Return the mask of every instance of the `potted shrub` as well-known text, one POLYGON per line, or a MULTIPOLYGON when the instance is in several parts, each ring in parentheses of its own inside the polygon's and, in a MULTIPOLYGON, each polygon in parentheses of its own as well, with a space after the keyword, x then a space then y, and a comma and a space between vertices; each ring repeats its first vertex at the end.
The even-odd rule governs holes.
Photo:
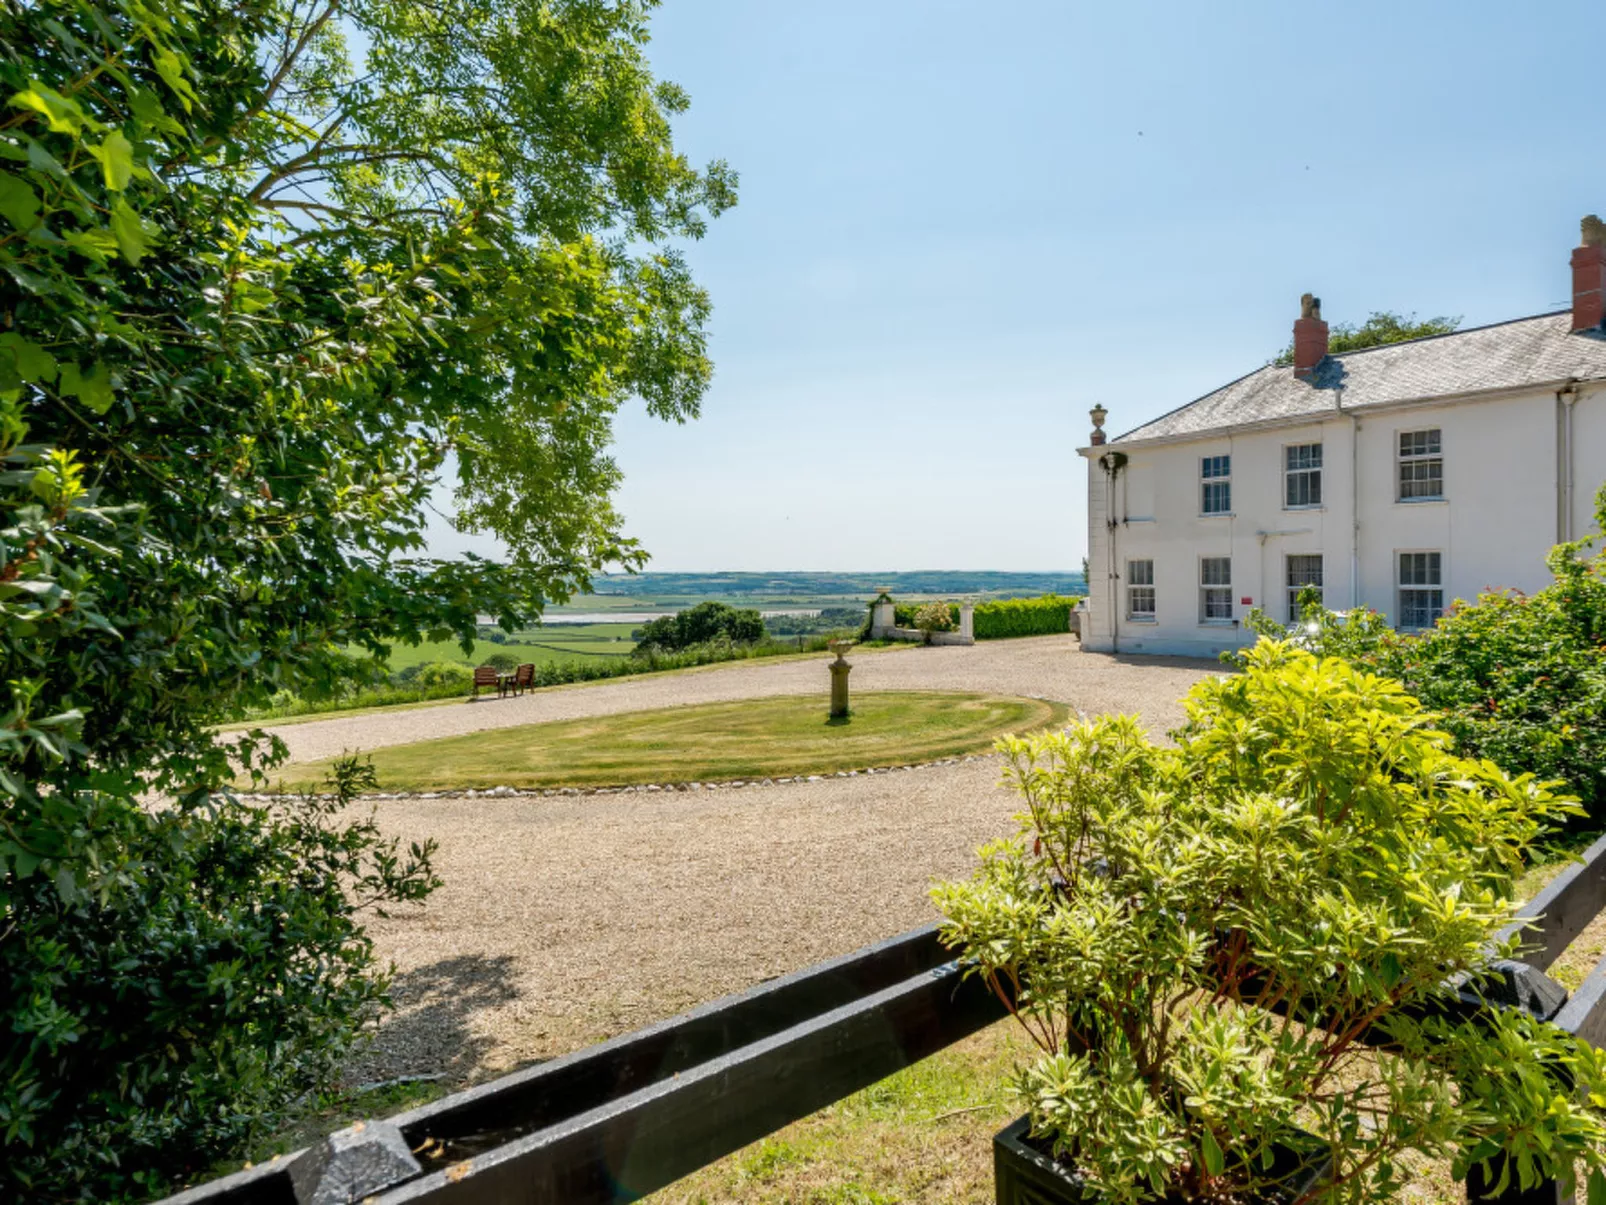
POLYGON ((1266 639, 1247 654, 1243 674, 1201 681, 1186 699, 1187 721, 1174 748, 1153 744, 1133 717, 1106 718, 1000 745, 1025 806, 1017 836, 984 847, 975 877, 935 888, 945 938, 1005 1001, 1043 1053, 1013 1081, 1028 1113, 997 1139, 1001 1202, 1063 1202, 1389 1200, 1412 1154, 1449 1159, 1458 1178, 1476 1162, 1497 1180, 1505 1167, 1524 1180, 1586 1168, 1592 1193, 1606 1190, 1606 1065, 1601 1053, 1520 1012, 1446 1013, 1447 980, 1486 981, 1500 928, 1514 916, 1513 882, 1534 842, 1575 805, 1536 781, 1454 756, 1421 707, 1398 684, 1266 639))

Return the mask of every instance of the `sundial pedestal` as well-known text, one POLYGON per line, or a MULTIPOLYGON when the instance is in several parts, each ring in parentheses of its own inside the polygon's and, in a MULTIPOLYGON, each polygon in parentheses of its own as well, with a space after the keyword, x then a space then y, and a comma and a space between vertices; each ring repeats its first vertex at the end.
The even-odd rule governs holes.
POLYGON ((844 654, 853 644, 848 641, 832 641, 829 647, 837 655, 837 659, 828 666, 831 676, 831 702, 830 715, 832 719, 847 718, 849 714, 849 675, 852 665, 845 660, 844 654))

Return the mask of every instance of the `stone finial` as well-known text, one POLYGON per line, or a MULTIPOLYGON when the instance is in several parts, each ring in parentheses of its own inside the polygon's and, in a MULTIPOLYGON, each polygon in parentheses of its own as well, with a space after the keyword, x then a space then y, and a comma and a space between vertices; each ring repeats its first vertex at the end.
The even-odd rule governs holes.
POLYGON ((1090 436, 1090 444, 1097 447, 1106 443, 1106 434, 1102 428, 1108 412, 1100 403, 1090 410, 1090 417, 1093 424, 1093 429, 1090 436))
POLYGON ((1304 293, 1301 298, 1301 318, 1321 320, 1321 299, 1309 293, 1304 293))
POLYGON ((1596 215, 1591 214, 1584 217, 1581 221, 1581 246, 1606 246, 1606 222, 1596 215))

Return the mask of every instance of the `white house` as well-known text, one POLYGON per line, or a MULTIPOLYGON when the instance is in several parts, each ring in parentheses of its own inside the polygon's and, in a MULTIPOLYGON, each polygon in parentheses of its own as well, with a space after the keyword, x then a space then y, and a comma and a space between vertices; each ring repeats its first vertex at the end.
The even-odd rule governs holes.
POLYGON ((1088 466, 1089 595, 1082 647, 1095 651, 1207 655, 1248 642, 1241 620, 1256 605, 1280 620, 1295 618, 1293 599, 1305 584, 1317 586, 1331 609, 1369 606, 1405 630, 1431 625, 1448 603, 1491 587, 1542 588, 1550 580, 1543 561, 1551 545, 1592 531, 1594 497, 1606 476, 1606 224, 1590 216, 1572 258, 1573 308, 1426 339, 1331 355, 1318 301, 1308 296, 1295 330, 1293 366, 1266 366, 1107 443, 1101 428, 1105 411, 1095 407, 1091 446, 1079 449, 1088 466))

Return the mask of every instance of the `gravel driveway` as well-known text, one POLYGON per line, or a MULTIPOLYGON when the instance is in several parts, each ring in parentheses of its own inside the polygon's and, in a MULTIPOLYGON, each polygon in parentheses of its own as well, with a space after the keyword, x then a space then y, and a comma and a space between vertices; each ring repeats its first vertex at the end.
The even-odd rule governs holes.
MULTIPOLYGON (((717 792, 565 798, 390 800, 378 804, 385 829, 409 840, 436 837, 444 886, 420 910, 371 923, 381 957, 396 963, 398 1012, 382 1027, 374 1051, 352 1070, 355 1082, 443 1072, 451 1084, 475 1080, 615 1034, 932 920, 927 890, 934 879, 968 874, 978 844, 1010 829, 1016 799, 998 786, 999 760, 990 757, 896 773, 717 792)), ((1182 718, 1176 700, 1213 664, 1083 654, 1069 636, 860 655, 852 676, 855 689, 957 689, 1054 698, 1086 712, 1135 711, 1159 734, 1182 718)), ((281 731, 299 758, 518 723, 828 688, 822 658, 781 664, 748 663, 704 672, 536 693, 517 699, 287 726, 281 731)))

